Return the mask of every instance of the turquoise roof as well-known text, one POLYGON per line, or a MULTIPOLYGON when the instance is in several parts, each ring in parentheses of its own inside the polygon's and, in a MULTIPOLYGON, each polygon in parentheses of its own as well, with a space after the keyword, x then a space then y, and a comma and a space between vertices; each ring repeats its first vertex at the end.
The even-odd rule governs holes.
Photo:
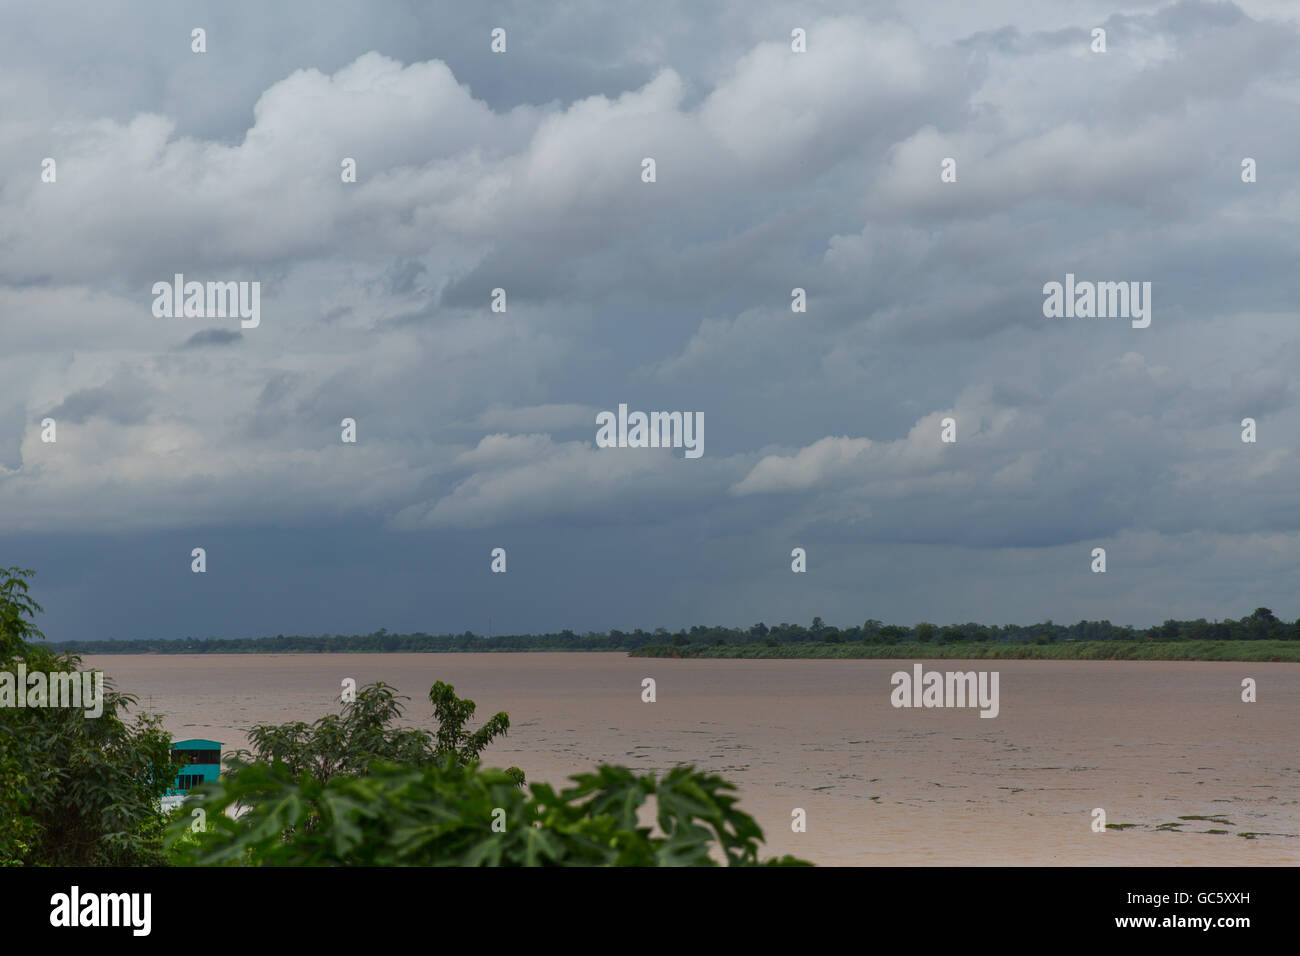
POLYGON ((221 749, 222 742, 196 738, 187 740, 177 741, 172 744, 172 749, 177 750, 202 750, 221 749))

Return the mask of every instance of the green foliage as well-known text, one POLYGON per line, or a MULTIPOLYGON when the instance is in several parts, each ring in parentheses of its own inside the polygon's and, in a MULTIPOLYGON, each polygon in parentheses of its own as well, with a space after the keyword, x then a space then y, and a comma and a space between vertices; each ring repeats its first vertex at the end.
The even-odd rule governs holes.
POLYGON ((509 717, 504 711, 493 716, 477 731, 471 732, 465 728, 475 713, 476 706, 475 701, 457 698, 453 686, 438 680, 429 691, 429 700, 434 705, 435 717, 439 724, 434 753, 438 757, 453 756, 462 763, 478 759, 483 751, 496 737, 505 735, 509 727, 509 717))
POLYGON ((0 661, 8 662, 16 660, 31 650, 30 642, 45 637, 34 623, 36 613, 43 611, 42 607, 30 597, 28 584, 26 579, 34 574, 33 570, 14 567, 0 569, 0 661))
MULTIPOLYGON (((393 687, 380 681, 361 688, 353 701, 343 702, 341 713, 328 715, 309 725, 301 721, 278 725, 255 725, 249 733, 252 749, 231 751, 230 761, 245 762, 283 763, 293 777, 308 773, 323 785, 337 775, 360 775, 375 761, 407 766, 422 766, 440 763, 448 757, 461 764, 476 760, 493 740, 508 733, 509 715, 500 711, 475 731, 468 728, 477 707, 472 700, 457 698, 453 686, 438 680, 428 692, 439 727, 435 733, 392 725, 402 716, 407 697, 398 695, 393 687)), ((522 782, 524 774, 514 767, 507 770, 522 782)))
POLYGON ((13 751, 12 741, 7 739, 13 731, 0 723, 0 866, 18 865, 29 859, 35 842, 35 820, 21 812, 26 804, 25 794, 29 784, 24 764, 13 751))
MULTIPOLYGON (((177 863, 202 865, 325 866, 678 866, 717 865, 719 858, 730 865, 757 865, 762 833, 755 820, 737 808, 732 784, 681 766, 660 778, 605 764, 594 773, 573 776, 574 785, 558 793, 544 782, 521 788, 510 773, 450 759, 432 766, 406 767, 377 763, 363 776, 337 776, 324 783, 306 772, 295 779, 284 763, 239 765, 218 782, 199 786, 184 808, 203 807, 207 814, 207 831, 194 835, 182 816, 172 824, 169 837, 177 863), (653 795, 658 833, 638 823, 638 810, 653 795), (229 808, 243 811, 236 817, 226 813, 229 808)), ((768 865, 799 865, 803 862, 784 856, 768 865)))
MULTIPOLYGON (((165 863, 161 840, 165 821, 157 802, 179 769, 170 762, 170 739, 155 716, 143 715, 128 723, 125 711, 137 703, 133 696, 118 693, 105 680, 102 715, 88 718, 83 708, 55 707, 0 708, 0 865, 144 865, 165 863)), ((29 597, 26 579, 33 572, 11 567, 0 571, 0 670, 12 673, 21 661, 29 672, 79 673, 80 658, 30 642, 44 637, 32 621, 41 606, 29 597)))
MULTIPOLYGON (((710 865, 712 852, 731 865, 755 865, 762 833, 752 818, 735 808, 734 787, 719 778, 678 767, 659 780, 610 765, 573 778, 575 785, 557 794, 547 783, 525 787, 522 772, 481 768, 477 759, 490 743, 509 729, 508 715, 499 712, 476 730, 469 729, 477 706, 439 680, 428 693, 439 726, 435 734, 389 726, 402 715, 401 699, 383 682, 367 686, 342 711, 311 724, 261 725, 252 730, 254 752, 233 752, 222 779, 196 787, 169 827, 168 843, 175 862, 200 865, 710 865), (653 795, 659 833, 638 824, 637 810, 653 795), (198 806, 206 811, 207 831, 192 832, 190 812, 198 806)), ((785 858, 772 863, 796 864, 802 861, 785 858)))
POLYGON ((905 641, 909 634, 909 630, 905 627, 897 625, 887 625, 879 629, 878 633, 883 643, 896 644, 905 641))

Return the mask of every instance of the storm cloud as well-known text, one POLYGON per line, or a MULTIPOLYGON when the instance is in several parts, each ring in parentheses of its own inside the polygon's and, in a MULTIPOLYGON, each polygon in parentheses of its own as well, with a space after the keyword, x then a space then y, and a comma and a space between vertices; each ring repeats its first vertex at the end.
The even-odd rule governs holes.
POLYGON ((662 4, 603 13, 586 4, 222 5, 29 6, 0 15, 0 452, 0 546, 7 564, 34 565, 51 638, 395 631, 517 631, 777 621, 1006 622, 1239 616, 1262 604, 1292 619, 1300 541, 1296 311, 1300 249, 1300 13, 1291 2, 818 4, 815 16, 779 3, 662 4), (702 412, 708 451, 697 460, 670 449, 596 448, 596 413, 619 406, 702 412), (1044 317, 1043 286, 1070 273, 1089 280, 1151 282, 1152 323, 1044 317), (178 274, 199 282, 260 282, 262 322, 153 316, 151 287, 178 274), (488 572, 492 547, 510 550, 509 574, 488 572), (208 574, 188 573, 193 546, 208 548, 208 574), (1095 546, 1108 548, 1108 574, 1088 572, 1095 546), (808 574, 789 571, 794 546, 808 550, 808 574), (207 53, 190 52, 191 28, 207 29, 207 53), (1241 419, 1257 420, 1258 442, 1241 442, 1241 419), (495 26, 508 30, 507 52, 489 50, 495 26), (42 418, 58 421, 58 442, 42 442, 42 418), (791 51, 792 29, 806 30, 807 53, 791 51), (339 441, 347 418, 357 422, 357 444, 339 441), (1108 31, 1105 54, 1090 49, 1096 27, 1108 31), (793 289, 806 290, 807 312, 791 311, 793 289))

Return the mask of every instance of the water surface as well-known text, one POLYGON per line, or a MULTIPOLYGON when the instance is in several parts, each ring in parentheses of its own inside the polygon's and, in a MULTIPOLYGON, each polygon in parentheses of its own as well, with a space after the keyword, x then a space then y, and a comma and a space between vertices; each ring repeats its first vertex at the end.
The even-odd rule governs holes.
POLYGON ((85 657, 163 718, 174 738, 205 737, 244 747, 249 724, 315 719, 335 708, 342 679, 383 680, 410 696, 409 722, 431 728, 428 687, 439 678, 478 703, 480 718, 505 709, 512 719, 510 734, 486 753, 489 764, 520 766, 531 779, 556 782, 605 761, 657 772, 682 762, 717 772, 738 785, 741 804, 765 829, 768 853, 792 853, 823 864, 1245 865, 1300 864, 1300 664, 1062 661, 930 662, 926 669, 1000 671, 1000 714, 983 720, 975 709, 894 709, 889 676, 912 662, 859 660, 789 661, 631 659, 620 653, 523 653, 513 654, 122 655, 85 657), (1104 807, 1109 823, 1137 826, 1095 834, 1091 812, 1104 807), (1258 703, 1240 702, 1242 677, 1258 681, 1258 703), (641 702, 642 678, 657 682, 657 703, 641 702), (790 831, 795 807, 807 812, 807 832, 790 831), (1225 822, 1179 821, 1182 816, 1214 817, 1225 822))

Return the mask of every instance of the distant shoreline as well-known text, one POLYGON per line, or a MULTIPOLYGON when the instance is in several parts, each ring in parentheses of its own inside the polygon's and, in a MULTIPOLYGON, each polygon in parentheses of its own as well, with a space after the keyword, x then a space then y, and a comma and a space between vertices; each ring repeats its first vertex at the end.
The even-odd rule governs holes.
POLYGON ((982 625, 975 622, 938 626, 923 621, 909 628, 872 619, 841 629, 815 617, 809 627, 783 622, 770 627, 762 622, 748 627, 695 626, 671 632, 664 628, 577 633, 569 629, 540 633, 480 635, 468 630, 459 634, 393 633, 384 628, 368 634, 270 635, 259 637, 108 638, 50 643, 52 650, 84 654, 473 653, 544 652, 625 652, 646 657, 823 658, 969 657, 1018 659, 1229 660, 1300 661, 1300 620, 1288 623, 1277 618, 1270 609, 1261 607, 1242 619, 1170 621, 1144 630, 1103 620, 1064 625, 1049 621, 1028 625, 982 625))
POLYGON ((551 647, 517 648, 507 647, 399 648, 395 649, 324 647, 250 649, 241 642, 240 647, 222 647, 215 641, 205 647, 139 648, 100 642, 55 645, 55 649, 85 655, 194 656, 360 654, 488 654, 549 653, 564 654, 619 653, 638 658, 684 659, 904 659, 908 660, 957 659, 1260 662, 1300 663, 1300 641, 1260 641, 1206 642, 1067 642, 1052 644, 1003 643, 998 644, 965 642, 942 644, 910 642, 895 644, 804 642, 789 644, 657 645, 634 648, 551 647))
POLYGON ((653 658, 755 659, 968 659, 1162 661, 1300 662, 1300 641, 1259 641, 1185 642, 1071 642, 1052 644, 1021 644, 957 643, 938 645, 927 643, 906 643, 887 645, 817 643, 786 644, 773 646, 727 645, 711 646, 695 645, 642 647, 629 652, 629 656, 653 658))

